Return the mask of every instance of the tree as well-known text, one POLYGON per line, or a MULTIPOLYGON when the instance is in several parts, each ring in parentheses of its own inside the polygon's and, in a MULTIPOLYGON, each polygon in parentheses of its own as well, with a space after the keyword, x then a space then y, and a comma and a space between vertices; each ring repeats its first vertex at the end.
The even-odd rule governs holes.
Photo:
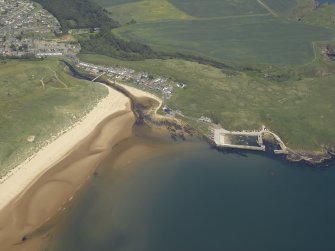
POLYGON ((11 50, 16 51, 16 46, 13 44, 10 45, 11 50))

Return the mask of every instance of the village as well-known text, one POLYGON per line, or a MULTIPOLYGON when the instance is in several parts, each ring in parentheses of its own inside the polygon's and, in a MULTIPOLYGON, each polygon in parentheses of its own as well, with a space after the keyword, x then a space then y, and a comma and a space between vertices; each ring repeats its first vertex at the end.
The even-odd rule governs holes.
MULTIPOLYGON (((181 89, 185 89, 186 85, 182 83, 177 83, 173 81, 168 78, 161 76, 154 76, 148 73, 144 72, 137 72, 131 69, 126 68, 122 67, 109 66, 97 65, 89 63, 83 62, 77 60, 76 65, 86 71, 96 75, 105 75, 109 78, 114 79, 118 81, 130 83, 134 85, 140 86, 142 88, 147 88, 162 95, 164 105, 166 100, 170 99, 171 97, 175 86, 181 89)), ((165 111, 169 110, 165 104, 164 109, 165 111)))
POLYGON ((61 27, 57 19, 47 11, 37 4, 27 0, 0 0, 0 56, 13 57, 35 57, 52 56, 72 54, 76 54, 80 51, 80 47, 78 43, 63 42, 55 41, 57 37, 62 34, 61 27))

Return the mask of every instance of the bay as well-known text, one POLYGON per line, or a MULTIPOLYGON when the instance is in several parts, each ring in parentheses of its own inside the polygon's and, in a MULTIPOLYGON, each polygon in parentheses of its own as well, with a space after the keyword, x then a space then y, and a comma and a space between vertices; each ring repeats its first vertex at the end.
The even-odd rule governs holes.
POLYGON ((245 153, 222 153, 210 148, 206 143, 200 141, 171 143, 168 139, 142 137, 127 142, 102 163, 97 176, 78 197, 74 205, 64 218, 50 245, 50 251, 89 251, 93 250, 106 251, 223 251, 257 251, 261 250, 274 251, 306 251, 311 250, 326 251, 335 250, 335 167, 333 163, 325 167, 314 167, 286 162, 269 154, 245 153), (140 159, 131 157, 131 151, 118 162, 119 157, 125 149, 140 147, 146 146, 140 159))

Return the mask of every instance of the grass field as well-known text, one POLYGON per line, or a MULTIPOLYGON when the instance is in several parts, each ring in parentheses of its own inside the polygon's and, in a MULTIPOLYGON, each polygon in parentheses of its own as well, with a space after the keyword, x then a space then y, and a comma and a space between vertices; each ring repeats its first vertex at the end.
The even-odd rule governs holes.
POLYGON ((282 19, 269 16, 254 16, 256 17, 231 18, 216 20, 199 20, 159 22, 132 25, 123 27, 114 31, 119 37, 129 40, 134 40, 149 44, 154 48, 165 51, 174 52, 183 52, 187 54, 196 54, 214 59, 220 61, 226 61, 241 62, 249 64, 303 64, 310 61, 314 58, 314 53, 312 42, 322 40, 330 40, 334 37, 334 32, 330 30, 293 21, 289 21, 282 19))
POLYGON ((220 17, 227 16, 259 14, 263 14, 267 12, 257 1, 243 0, 205 0, 207 1, 199 0, 168 0, 172 3, 179 9, 192 16, 199 17, 220 17))
POLYGON ((67 74, 64 65, 56 60, 32 61, 20 61, 10 60, 5 63, 1 60, 0 74, 0 176, 8 170, 35 152, 56 134, 80 119, 88 110, 92 108, 97 101, 107 94, 107 89, 99 85, 92 85, 91 82, 78 80, 67 74))
POLYGON ((133 19, 137 22, 149 22, 163 20, 184 20, 193 18, 182 11, 178 9, 172 4, 167 0, 141 0, 143 1, 138 1, 130 3, 113 6, 105 7, 111 11, 113 19, 117 20, 121 23, 126 23, 133 19))
POLYGON ((332 8, 323 8, 313 11, 311 1, 307 0, 210 0, 206 1, 200 0, 139 0, 135 1, 127 0, 96 0, 112 12, 112 17, 123 24, 127 23, 133 19, 138 23, 134 25, 127 25, 112 31, 121 38, 148 44, 157 50, 172 53, 182 53, 196 55, 222 61, 240 62, 250 64, 304 64, 314 59, 313 42, 332 40, 334 36, 334 29, 328 29, 319 26, 330 26, 331 23, 335 23, 335 14, 333 20, 331 14, 332 8), (286 18, 290 15, 290 19, 286 18))
MULTIPOLYGON (((335 109, 335 87, 334 83, 335 77, 330 71, 321 73, 318 77, 316 72, 310 75, 314 68, 319 69, 314 65, 294 68, 290 67, 279 68, 267 67, 263 72, 286 72, 291 71, 300 75, 299 79, 291 76, 287 81, 278 82, 265 79, 263 73, 247 72, 241 72, 233 75, 225 74, 222 70, 212 67, 182 60, 166 60, 122 61, 103 56, 91 55, 81 55, 82 60, 98 64, 124 66, 140 71, 145 71, 159 75, 164 75, 187 84, 187 88, 183 90, 175 87, 175 93, 168 104, 172 108, 181 110, 183 114, 191 117, 198 118, 203 115, 211 117, 216 117, 225 128, 234 130, 243 129, 258 129, 264 124, 279 134, 288 145, 294 149, 315 150, 320 149, 320 145, 335 145, 335 109)), ((200 124, 190 121, 196 128, 206 128, 200 124)))
POLYGON ((322 5, 317 9, 314 11, 306 13, 308 14, 302 15, 302 20, 307 23, 315 24, 319 25, 323 27, 328 27, 334 29, 335 19, 335 4, 330 4, 332 5, 322 5))
POLYGON ((335 4, 323 4, 317 8, 315 8, 315 6, 314 1, 306 0, 297 0, 297 6, 291 10, 288 16, 291 19, 300 20, 300 22, 305 22, 303 23, 317 25, 321 27, 327 27, 334 30, 335 18, 335 4))
POLYGON ((298 0, 262 0, 262 2, 268 6, 276 12, 282 14, 287 14, 298 5, 298 0))
POLYGON ((113 6, 116 5, 129 3, 139 1, 137 0, 94 0, 94 1, 102 6, 107 7, 113 6))

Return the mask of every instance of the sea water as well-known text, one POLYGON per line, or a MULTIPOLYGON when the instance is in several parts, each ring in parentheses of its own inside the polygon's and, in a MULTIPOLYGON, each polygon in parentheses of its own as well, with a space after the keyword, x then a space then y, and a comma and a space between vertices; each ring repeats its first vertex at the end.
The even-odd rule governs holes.
POLYGON ((335 2, 335 0, 318 0, 316 1, 320 4, 324 4, 326 3, 330 4, 334 4, 335 2))
POLYGON ((73 207, 67 214, 52 241, 49 250, 56 251, 223 251, 316 251, 335 251, 335 167, 333 163, 326 167, 314 167, 298 164, 293 164, 265 154, 249 153, 223 153, 212 149, 205 143, 195 142, 193 147, 181 147, 185 142, 167 144, 166 153, 154 154, 150 158, 130 164, 132 167, 118 169, 113 160, 116 156, 110 156, 102 165, 99 173, 81 194, 73 207))

